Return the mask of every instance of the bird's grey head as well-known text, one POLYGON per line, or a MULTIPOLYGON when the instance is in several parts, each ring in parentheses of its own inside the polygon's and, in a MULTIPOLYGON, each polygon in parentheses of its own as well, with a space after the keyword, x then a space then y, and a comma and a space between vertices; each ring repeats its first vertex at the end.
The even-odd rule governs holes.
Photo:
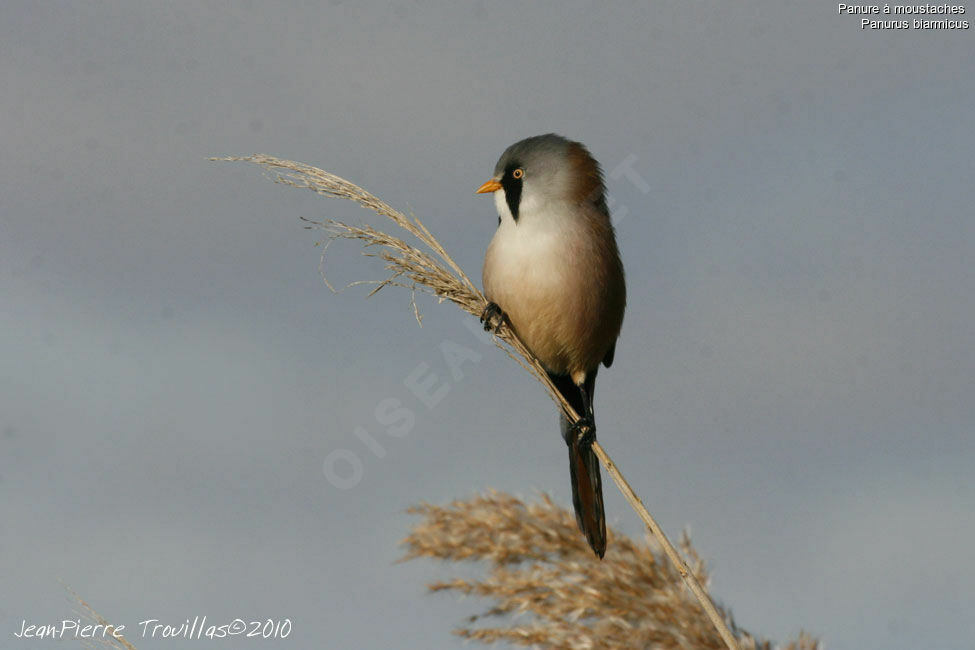
POLYGON ((528 210, 541 209, 548 203, 567 202, 575 204, 590 203, 602 212, 607 213, 604 195, 604 186, 599 165, 583 145, 555 134, 545 134, 524 139, 508 147, 501 156, 496 165, 493 178, 482 186, 477 192, 502 191, 508 208, 515 222, 528 210))

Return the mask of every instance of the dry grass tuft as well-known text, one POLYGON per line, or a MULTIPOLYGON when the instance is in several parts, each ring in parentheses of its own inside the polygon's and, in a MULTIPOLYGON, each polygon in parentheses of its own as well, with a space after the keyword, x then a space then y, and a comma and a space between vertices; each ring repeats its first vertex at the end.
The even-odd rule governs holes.
MULTIPOLYGON (((407 549, 404 560, 426 557, 452 561, 481 560, 490 564, 486 578, 473 580, 457 578, 429 585, 431 591, 449 591, 488 598, 494 602, 484 614, 471 618, 471 623, 511 615, 509 626, 465 626, 454 631, 458 636, 487 643, 506 641, 516 645, 576 649, 596 648, 619 649, 652 648, 663 650, 721 650, 726 644, 701 613, 699 603, 684 587, 679 571, 664 556, 660 546, 651 536, 644 544, 609 529, 610 545, 603 562, 596 561, 578 532, 574 514, 557 506, 544 494, 539 502, 528 504, 508 494, 492 492, 471 499, 455 501, 445 506, 419 505, 409 511, 424 518, 403 542, 407 549)), ((729 614, 720 611, 743 650, 770 650, 773 646, 736 627, 729 614)), ((697 579, 706 585, 708 578, 704 565, 685 533, 679 545, 697 579)), ((785 650, 819 650, 818 641, 803 633, 785 650)))
MULTIPOLYGON (((337 176, 300 162, 285 160, 265 155, 253 155, 244 157, 210 158, 215 161, 241 161, 255 163, 264 167, 266 176, 275 182, 302 189, 308 189, 325 196, 350 200, 390 220, 428 250, 423 249, 404 240, 366 225, 353 225, 334 220, 316 221, 305 219, 310 225, 324 230, 327 234, 322 255, 323 266, 329 244, 336 239, 351 239, 360 241, 365 248, 362 254, 383 259, 388 276, 383 280, 352 283, 375 285, 370 296, 387 286, 398 286, 431 294, 442 300, 449 300, 472 315, 480 317, 488 301, 419 219, 405 215, 362 188, 337 176)), ((554 388, 542 367, 504 322, 495 332, 499 346, 536 377, 546 388, 551 396, 573 421, 578 418, 569 405, 554 388)), ((413 309, 418 322, 423 322, 414 300, 413 309)))

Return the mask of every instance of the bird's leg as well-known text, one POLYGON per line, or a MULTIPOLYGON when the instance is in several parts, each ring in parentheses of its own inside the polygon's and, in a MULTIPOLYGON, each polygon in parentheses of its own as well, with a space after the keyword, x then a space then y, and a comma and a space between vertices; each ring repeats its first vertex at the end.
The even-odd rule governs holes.
POLYGON ((585 412, 580 414, 580 418, 572 426, 571 430, 574 436, 574 444, 586 448, 590 447, 596 439, 596 429, 594 417, 593 398, 593 392, 595 376, 591 373, 582 384, 578 385, 579 390, 581 394, 585 412))
POLYGON ((483 323, 484 329, 486 331, 493 329, 494 333, 497 333, 505 318, 505 314, 497 303, 492 302, 488 302, 480 317, 480 322, 483 323))

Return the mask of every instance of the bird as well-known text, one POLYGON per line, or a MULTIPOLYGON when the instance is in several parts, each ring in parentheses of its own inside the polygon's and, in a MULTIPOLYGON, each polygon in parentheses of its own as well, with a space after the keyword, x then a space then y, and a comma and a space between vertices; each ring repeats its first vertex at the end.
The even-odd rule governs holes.
POLYGON ((596 555, 602 559, 606 549, 606 529, 599 462, 591 446, 597 437, 593 404, 595 381, 600 364, 611 367, 627 304, 624 271, 610 217, 601 167, 584 145, 553 133, 522 139, 506 149, 495 166, 494 173, 475 193, 493 193, 499 223, 485 255, 481 278, 487 303, 480 317, 486 331, 507 323, 542 365, 554 385, 581 418, 573 425, 560 410, 560 432, 568 447, 573 503, 578 526, 596 555))

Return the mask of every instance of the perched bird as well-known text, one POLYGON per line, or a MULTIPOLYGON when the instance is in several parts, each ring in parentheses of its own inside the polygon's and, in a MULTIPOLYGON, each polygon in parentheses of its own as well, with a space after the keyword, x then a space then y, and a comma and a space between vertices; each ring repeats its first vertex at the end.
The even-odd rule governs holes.
POLYGON ((600 363, 611 366, 625 308, 624 274, 604 194, 605 190, 600 166, 583 145, 552 133, 523 139, 507 148, 499 159, 492 178, 478 188, 477 193, 493 193, 498 214, 498 228, 486 251, 482 275, 484 290, 489 303, 482 316, 486 329, 499 326, 505 318, 518 336, 543 365, 555 386, 582 419, 573 426, 561 413, 561 432, 568 446, 573 499, 577 522, 595 553, 602 559, 607 544, 599 462, 591 447, 596 432, 593 405, 594 384, 600 363))

